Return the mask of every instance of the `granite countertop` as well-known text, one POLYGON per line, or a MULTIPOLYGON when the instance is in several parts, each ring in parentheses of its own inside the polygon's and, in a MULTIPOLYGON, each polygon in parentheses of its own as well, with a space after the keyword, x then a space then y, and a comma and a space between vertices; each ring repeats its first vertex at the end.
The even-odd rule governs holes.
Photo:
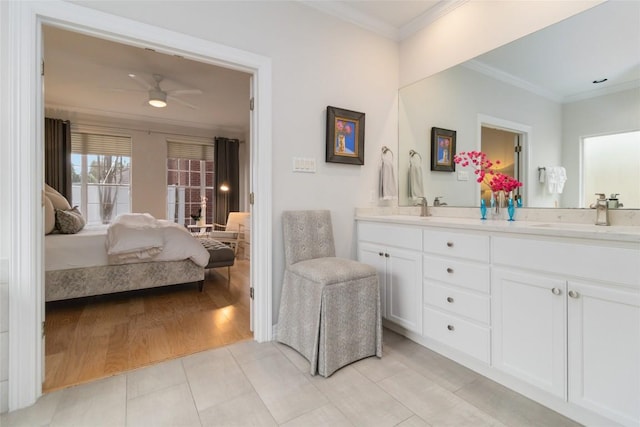
POLYGON ((400 214, 386 215, 381 215, 358 213, 355 220, 362 220, 388 223, 436 227, 456 228, 481 231, 507 233, 513 233, 544 236, 578 238, 597 240, 640 243, 640 226, 624 225, 598 226, 593 224, 558 222, 516 221, 464 218, 455 217, 433 216, 422 217, 417 215, 400 214))

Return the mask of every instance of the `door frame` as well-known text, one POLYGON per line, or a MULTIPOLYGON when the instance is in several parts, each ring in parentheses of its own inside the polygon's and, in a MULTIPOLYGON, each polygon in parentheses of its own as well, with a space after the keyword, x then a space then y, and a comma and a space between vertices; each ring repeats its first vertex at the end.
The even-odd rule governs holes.
POLYGON ((14 141, 9 147, 10 178, 8 200, 11 207, 5 218, 12 224, 9 240, 9 326, 8 405, 10 411, 32 405, 42 393, 43 372, 44 268, 44 234, 42 200, 43 182, 43 151, 44 101, 41 71, 42 45, 42 25, 45 24, 129 45, 151 47, 160 52, 181 55, 189 59, 246 72, 252 75, 251 93, 255 100, 250 133, 251 154, 250 183, 255 202, 251 208, 252 250, 251 282, 254 288, 254 339, 259 342, 272 340, 272 195, 271 191, 272 169, 272 67, 270 58, 150 25, 61 1, 33 2, 0 2, 0 26, 3 30, 0 48, 3 78, 2 88, 3 96, 0 100, 0 140, 14 141))
MULTIPOLYGON (((520 173, 521 179, 524 184, 522 188, 524 190, 522 196, 527 203, 530 202, 533 192, 531 183, 535 182, 530 174, 530 155, 529 151, 533 137, 533 131, 531 126, 503 119, 482 114, 478 114, 477 119, 477 150, 481 151, 482 135, 482 127, 487 127, 506 131, 520 135, 521 152, 520 153, 521 166, 520 173)), ((476 193, 476 205, 480 206, 480 192, 476 193)))

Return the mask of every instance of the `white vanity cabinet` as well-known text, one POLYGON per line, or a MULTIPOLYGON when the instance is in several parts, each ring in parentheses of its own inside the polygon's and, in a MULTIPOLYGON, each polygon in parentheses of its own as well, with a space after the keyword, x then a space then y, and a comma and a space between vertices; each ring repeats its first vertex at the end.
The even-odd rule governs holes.
POLYGON ((421 283, 422 271, 422 235, 421 228, 386 224, 358 222, 358 260, 365 263, 376 267, 378 271, 383 317, 410 331, 422 334, 422 287, 421 283))
POLYGON ((494 367, 570 402, 624 425, 640 425, 640 277, 638 273, 639 251, 631 247, 575 243, 551 239, 546 240, 502 237, 492 237, 493 266, 491 283, 492 305, 492 355, 494 367))
POLYGON ((427 228, 423 232, 423 291, 424 297, 423 320, 423 335, 488 364, 490 360, 490 311, 489 288, 490 279, 489 268, 489 237, 485 235, 459 232, 454 230, 442 229, 432 230, 427 228))

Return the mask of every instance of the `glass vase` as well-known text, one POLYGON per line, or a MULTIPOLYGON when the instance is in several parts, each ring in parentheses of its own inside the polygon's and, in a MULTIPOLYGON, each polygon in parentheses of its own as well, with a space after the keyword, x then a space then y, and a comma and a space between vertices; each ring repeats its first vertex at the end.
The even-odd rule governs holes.
POLYGON ((512 197, 510 197, 509 196, 507 209, 508 213, 508 217, 509 215, 508 221, 514 221, 515 209, 514 203, 512 197))
POLYGON ((506 200, 504 191, 496 191, 492 192, 491 199, 491 215, 492 219, 503 219, 504 212, 507 206, 507 202, 506 200))
POLYGON ((481 220, 486 220, 487 208, 484 199, 481 199, 480 206, 481 220))

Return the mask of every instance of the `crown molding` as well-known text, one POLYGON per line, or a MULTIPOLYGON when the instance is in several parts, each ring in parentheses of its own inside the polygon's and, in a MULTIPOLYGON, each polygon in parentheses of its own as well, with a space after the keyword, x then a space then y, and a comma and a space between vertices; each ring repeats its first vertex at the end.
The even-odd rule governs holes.
POLYGON ((402 27, 399 32, 399 40, 402 40, 425 28, 442 17, 452 12, 459 7, 471 0, 443 0, 402 27))
POLYGON ((477 60, 470 60, 460 65, 508 84, 528 91, 556 102, 561 103, 563 100, 562 96, 513 75, 496 68, 490 66, 477 60))
POLYGON ((396 41, 400 41, 400 32, 397 28, 378 19, 363 13, 351 7, 344 3, 335 1, 325 1, 299 0, 302 4, 356 25, 392 40, 396 41))
POLYGON ((640 79, 637 79, 630 81, 597 89, 587 91, 564 97, 563 99, 563 103, 569 103, 588 99, 602 96, 614 93, 624 91, 640 88, 640 79))
POLYGON ((387 38, 398 42, 421 30, 445 15, 471 0, 443 0, 399 29, 379 19, 361 12, 349 6, 346 2, 334 1, 298 0, 300 3, 353 24, 387 38))

